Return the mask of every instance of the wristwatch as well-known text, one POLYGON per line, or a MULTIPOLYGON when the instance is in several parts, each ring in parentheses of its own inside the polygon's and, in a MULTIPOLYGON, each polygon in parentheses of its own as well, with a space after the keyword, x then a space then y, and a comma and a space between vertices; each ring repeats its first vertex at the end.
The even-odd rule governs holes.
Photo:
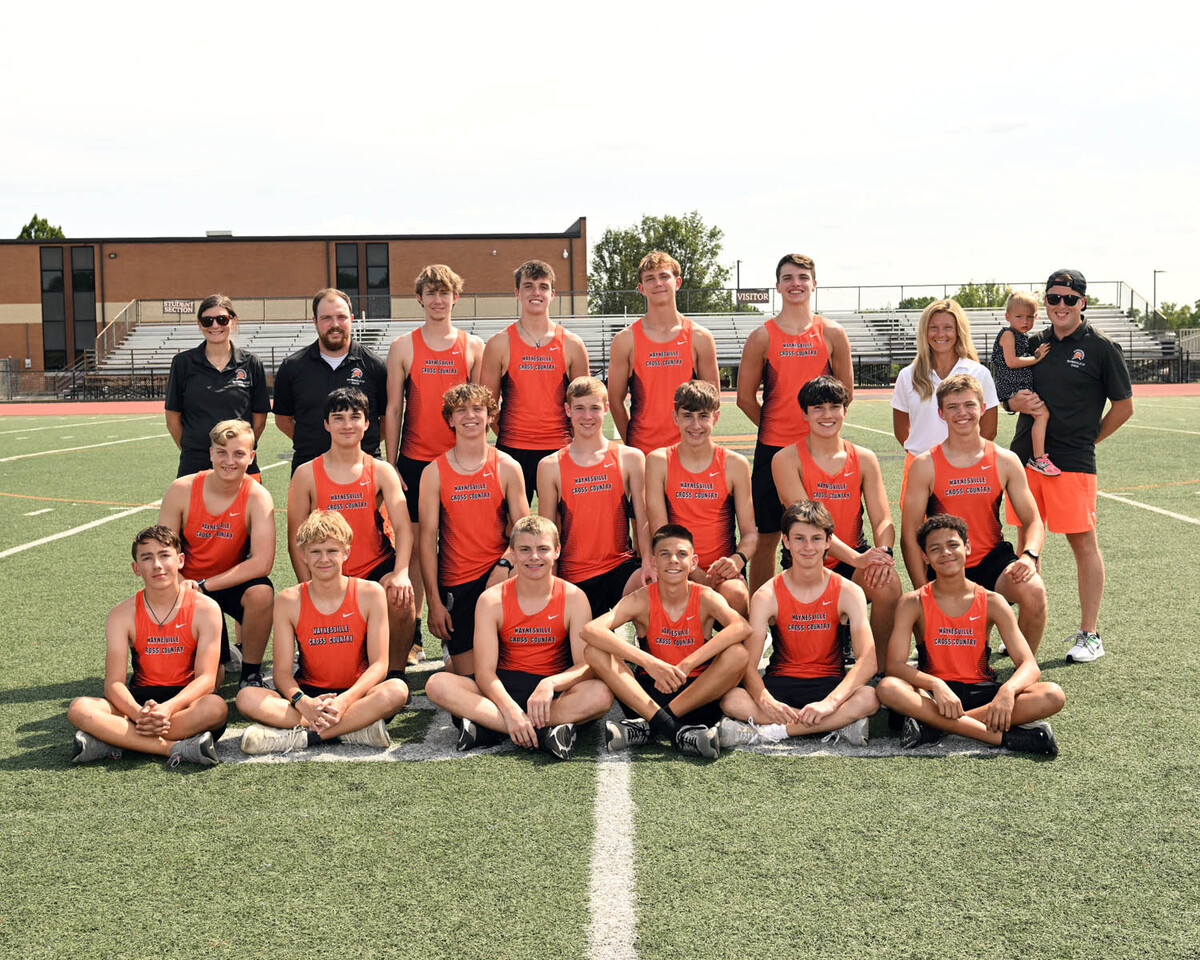
POLYGON ((298 703, 305 695, 303 691, 298 688, 291 697, 289 702, 292 707, 296 707, 298 703))
POLYGON ((1036 564, 1040 562, 1040 554, 1030 549, 1023 550, 1023 555, 1027 555, 1033 559, 1036 564))
POLYGON ((205 586, 206 582, 206 578, 202 578, 196 581, 197 588, 201 593, 208 594, 205 586))
POLYGON ((510 561, 503 557, 501 557, 494 566, 499 566, 511 571, 514 569, 513 565, 510 561))

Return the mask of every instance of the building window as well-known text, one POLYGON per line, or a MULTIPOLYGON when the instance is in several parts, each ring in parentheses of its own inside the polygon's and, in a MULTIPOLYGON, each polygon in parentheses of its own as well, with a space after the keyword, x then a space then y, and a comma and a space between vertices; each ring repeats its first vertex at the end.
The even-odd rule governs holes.
POLYGON ((74 343, 74 356, 77 360, 84 352, 93 348, 97 333, 96 324, 96 290, 94 252, 91 246, 71 247, 72 281, 71 285, 74 343))
POLYGON ((375 318, 390 318, 390 289, 388 255, 388 243, 366 243, 367 294, 366 315, 375 318))
POLYGON ((63 247, 42 247, 40 251, 42 308, 43 316, 43 360, 45 369, 60 369, 66 366, 67 358, 65 285, 63 247))

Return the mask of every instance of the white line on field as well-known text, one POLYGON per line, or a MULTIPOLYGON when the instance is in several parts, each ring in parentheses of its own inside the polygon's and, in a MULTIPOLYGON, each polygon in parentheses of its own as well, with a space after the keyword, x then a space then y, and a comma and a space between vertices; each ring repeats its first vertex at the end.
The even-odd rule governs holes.
POLYGON ((54 508, 45 508, 26 513, 25 516, 30 517, 40 515, 45 513, 52 512, 54 508))
POLYGON ((1194 431, 1171 428, 1154 427, 1140 424, 1127 424, 1127 426, 1138 429, 1143 429, 1161 432, 1167 432, 1183 434, 1187 435, 1200 436, 1200 431, 1194 431))
POLYGON ((889 437, 895 437, 892 432, 864 426, 846 421, 844 422, 844 426, 850 427, 871 432, 889 437))
POLYGON ((61 424, 61 423, 51 426, 32 427, 0 431, 0 435, 20 433, 24 434, 44 431, 77 428, 95 425, 105 425, 114 423, 142 421, 156 418, 152 416, 143 416, 139 417, 132 417, 86 421, 77 423, 61 424))
POLYGON ((170 435, 165 433, 109 441, 88 445, 29 453, 0 458, 0 463, 49 455, 90 449, 150 439, 170 439, 170 435))
POLYGON ((588 956, 594 960, 636 960, 635 876, 633 842, 634 807, 630 791, 631 766, 628 752, 613 754, 607 753, 602 733, 596 770, 597 776, 594 810, 594 836, 590 870, 589 901, 588 956))
POLYGON ((1140 508, 1191 524, 1200 525, 1200 519, 1194 518, 1113 494, 1099 491, 1097 495, 1132 506, 1140 508))
MULTIPOLYGON (((0 552, 0 559, 19 553, 31 548, 69 537, 112 521, 121 519, 149 509, 157 509, 161 504, 161 500, 150 503, 104 517, 59 533, 4 550, 0 552)), ((281 462, 263 467, 263 472, 285 464, 281 462)))

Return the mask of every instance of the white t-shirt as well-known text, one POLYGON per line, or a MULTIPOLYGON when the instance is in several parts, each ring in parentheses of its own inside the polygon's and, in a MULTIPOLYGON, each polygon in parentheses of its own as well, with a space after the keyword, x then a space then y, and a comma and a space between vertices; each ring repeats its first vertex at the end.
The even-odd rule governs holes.
MULTIPOLYGON (((941 380, 936 371, 931 369, 930 374, 933 391, 927 400, 922 399, 913 385, 913 363, 902 369, 898 375, 891 401, 892 408, 908 413, 910 424, 909 435, 903 446, 906 450, 915 456, 946 440, 948 436, 948 427, 938 414, 936 392, 941 380)), ((959 358, 952 369, 951 374, 969 374, 979 381, 983 390, 985 411, 997 407, 999 403, 993 378, 989 370, 978 362, 965 358, 959 358)))

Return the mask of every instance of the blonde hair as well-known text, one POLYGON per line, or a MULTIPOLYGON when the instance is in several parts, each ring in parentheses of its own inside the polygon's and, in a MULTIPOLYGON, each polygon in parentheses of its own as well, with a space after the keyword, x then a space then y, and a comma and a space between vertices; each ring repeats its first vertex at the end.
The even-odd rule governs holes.
POLYGON ((942 409, 944 397, 952 393, 965 392, 973 392, 982 407, 985 402, 983 390, 979 380, 969 374, 961 373, 949 376, 939 384, 936 393, 938 408, 942 409))
POLYGON ((526 534, 537 536, 550 535, 556 549, 560 544, 559 531, 554 523, 547 518, 538 514, 531 514, 517 520, 513 525, 510 537, 510 546, 515 547, 517 535, 526 534))
POLYGON ((449 427, 454 411, 462 406, 477 402, 486 406, 489 424, 494 421, 500 406, 488 387, 468 381, 454 386, 444 392, 442 412, 443 418, 449 427))
POLYGON ((595 377, 585 375, 575 378, 568 384, 565 397, 567 403, 574 399, 590 396, 599 396, 607 401, 608 396, 606 387, 602 381, 595 377))
POLYGON ((443 264, 434 264, 424 267, 415 279, 415 294, 421 298, 426 291, 432 292, 442 290, 458 295, 462 293, 464 286, 464 280, 448 266, 443 264))
POLYGON ((330 540, 337 542, 349 550, 353 540, 353 531, 347 521, 336 511, 316 510, 303 521, 297 531, 296 538, 297 546, 302 549, 309 544, 330 540))
POLYGON ((1005 310, 1006 316, 1016 305, 1024 305, 1032 307, 1036 315, 1040 305, 1038 298, 1034 293, 1025 291, 1014 291, 1009 294, 1005 304, 1005 310))
POLYGON ((916 355, 913 365, 913 385, 922 400, 931 399, 934 391, 931 375, 932 365, 932 353, 928 340, 928 329, 931 318, 938 313, 948 313, 954 318, 956 326, 955 352, 959 358, 967 358, 978 362, 978 355, 972 343, 969 321, 960 305, 954 299, 941 299, 930 304, 923 310, 918 323, 916 337, 916 355))
POLYGON ((229 419, 218 422, 209 433, 210 442, 215 446, 224 446, 226 442, 240 436, 249 436, 253 444, 254 435, 252 425, 241 419, 229 419))
POLYGON ((675 277, 681 277, 681 267, 677 260, 665 252, 659 251, 653 251, 641 259, 638 268, 638 282, 641 283, 645 272, 658 269, 665 266, 669 268, 675 277))

